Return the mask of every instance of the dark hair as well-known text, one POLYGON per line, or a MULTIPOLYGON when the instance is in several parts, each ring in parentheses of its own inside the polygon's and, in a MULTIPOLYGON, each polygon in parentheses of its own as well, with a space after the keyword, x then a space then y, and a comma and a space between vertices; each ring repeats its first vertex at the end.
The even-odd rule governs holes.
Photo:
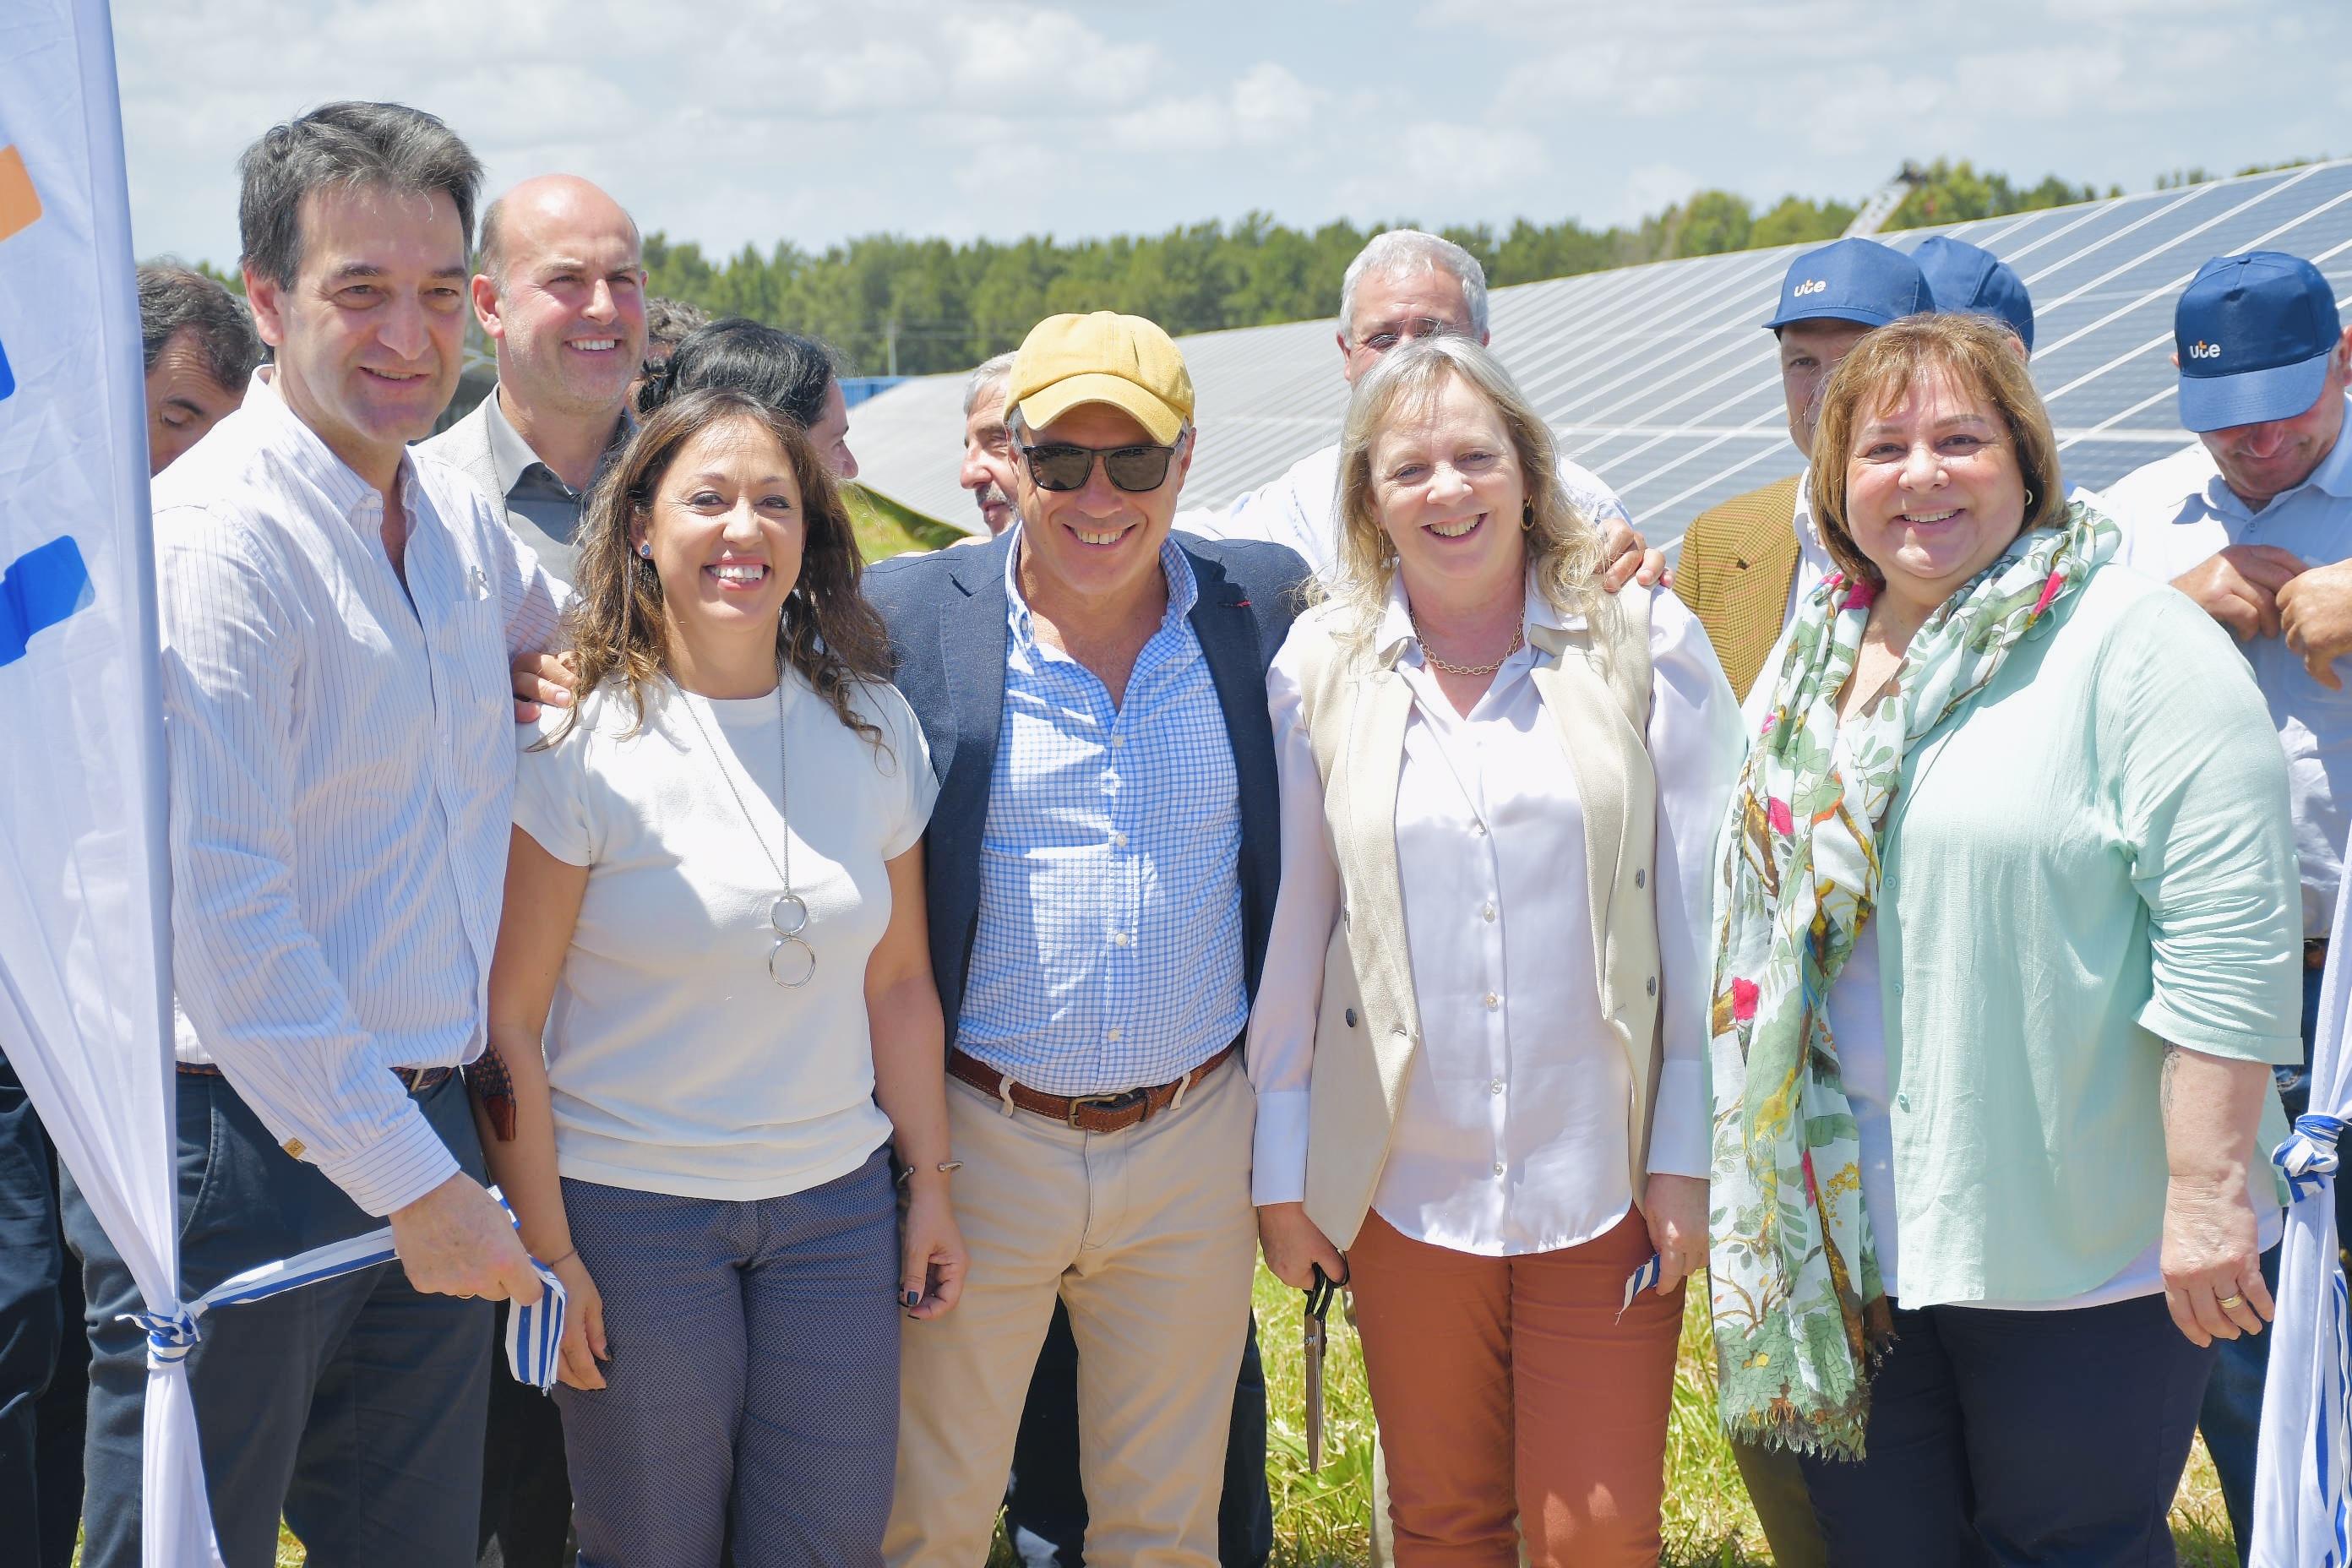
POLYGON ((137 274, 145 368, 150 373, 171 339, 182 331, 194 331, 208 375, 225 393, 239 396, 263 357, 263 347, 246 305, 219 281, 176 262, 142 264, 137 274))
POLYGON ((1861 552, 1848 523, 1848 476, 1853 431, 1867 416, 1893 406, 1924 373, 1939 368, 1961 389, 1979 399, 2005 428, 2027 495, 2021 531, 2063 525, 2067 510, 2056 438, 2014 330, 1994 316, 1946 312, 1915 314, 1871 331, 1836 365, 1822 393, 1809 488, 1810 507, 1830 553, 1851 578, 1884 586, 1884 573, 1861 552))
MULTIPOLYGON (((667 297, 648 296, 644 302, 649 343, 663 345, 672 350, 691 332, 709 324, 709 319, 706 311, 695 305, 667 297)), ((485 249, 488 243, 488 216, 485 216, 485 249)))
POLYGON ((482 167, 467 145, 435 115, 400 104, 347 101, 324 105, 266 132, 241 155, 239 218, 244 266, 284 287, 294 283, 301 259, 300 207, 313 191, 377 187, 409 195, 446 192, 455 205, 465 241, 470 245, 482 167))
MULTIPOLYGON (((778 661, 800 673, 848 727, 878 744, 881 732, 851 705, 857 686, 888 679, 887 638, 883 621, 861 592, 862 556, 840 494, 803 432, 774 405, 737 389, 711 388, 680 394, 652 413, 591 491, 578 534, 574 595, 565 623, 578 664, 577 689, 588 693, 614 677, 625 683, 642 724, 646 688, 668 669, 668 623, 657 571, 633 548, 633 526, 649 514, 662 480, 684 446, 712 426, 742 420, 763 428, 786 452, 799 489, 804 527, 801 571, 779 618, 778 661)), ((560 739, 576 721, 577 707, 551 739, 560 739)))
POLYGON ((670 399, 696 390, 723 388, 745 393, 780 410, 805 431, 823 418, 827 391, 837 377, 833 353, 824 343, 742 317, 730 317, 698 327, 680 341, 665 364, 650 374, 639 395, 639 413, 651 414, 670 399))

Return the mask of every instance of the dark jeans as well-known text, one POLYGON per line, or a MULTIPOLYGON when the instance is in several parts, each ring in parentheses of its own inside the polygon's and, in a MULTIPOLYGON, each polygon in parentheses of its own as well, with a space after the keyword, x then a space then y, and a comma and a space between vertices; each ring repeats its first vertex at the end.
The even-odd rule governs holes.
POLYGON ((2195 1347, 2174 1325, 2161 1294, 2099 1307, 2044 1311, 1940 1306, 1895 1312, 1895 1339, 1873 1384, 1864 1461, 1801 1459, 1833 1568, 2119 1568, 2126 1564, 2166 1568, 2176 1562, 2168 1515, 2189 1455, 2213 1349, 2195 1347))
POLYGON ((65 1267, 55 1154, 16 1072, 0 1055, 0 1563, 11 1568, 68 1568, 76 1543, 81 1500, 82 1399, 87 1384, 88 1350, 80 1333, 81 1300, 79 1282, 65 1267))
MULTIPOLYGON (((2249 1557, 2257 1465, 2256 1451, 2272 1334, 2268 1332, 2219 1342, 2219 1356, 2200 1414, 2200 1427, 2212 1458, 2241 1563, 2249 1557)), ((2308 1110, 2310 1079, 2322 972, 2306 970, 2302 1022, 2304 1054, 2300 1067, 2273 1068, 2288 1122, 2308 1110)), ((2338 1184, 2336 1219, 2340 1246, 2352 1246, 2352 1191, 2338 1184)), ((2275 1294, 2280 1254, 2275 1247, 2263 1256, 2265 1283, 2275 1294)))
MULTIPOLYGON (((1019 1427, 1007 1500, 1007 1531, 1024 1531, 1053 1546, 1058 1568, 1082 1568, 1087 1510, 1079 1478, 1079 1433, 1076 1400, 1076 1349, 1066 1309, 1057 1302, 1040 1355, 1019 1427)), ((1266 1474, 1266 1397, 1253 1316, 1235 1391, 1219 1517, 1219 1556, 1222 1568, 1260 1568, 1272 1554, 1273 1529, 1266 1474)))
MULTIPOLYGON (((489 1390, 483 1468, 478 1568, 561 1568, 569 1562, 572 1500, 560 1413, 551 1398, 505 1375, 493 1374, 489 1390)), ((497 1303, 495 1336, 502 1344, 509 1307, 497 1303)))
POLYGON ((583 1568, 696 1568, 716 1563, 730 1533, 732 1561, 745 1568, 877 1568, 893 1492, 899 1401, 898 1213, 885 1148, 854 1172, 800 1192, 750 1202, 682 1197, 564 1178, 562 1190, 572 1239, 602 1297, 608 1347, 603 1390, 557 1389, 572 1472, 583 1568))
MULTIPOLYGON (((205 1316, 187 1363, 215 1529, 227 1568, 268 1568, 276 1562, 280 1511, 319 1568, 460 1568, 474 1562, 485 1400, 491 1373, 491 1313, 488 1303, 415 1292, 396 1261, 205 1316)), ((289 1156, 223 1077, 181 1075, 175 1079, 183 1290, 193 1297, 242 1269, 380 1227, 316 1168, 289 1156)), ((84 1259, 92 1357, 84 1568, 139 1568, 145 1336, 116 1316, 142 1306, 129 1270, 69 1180, 64 1192, 68 1236, 84 1259)), ((484 1166, 462 1082, 453 1077, 417 1102, 467 1173, 480 1180, 484 1166)))

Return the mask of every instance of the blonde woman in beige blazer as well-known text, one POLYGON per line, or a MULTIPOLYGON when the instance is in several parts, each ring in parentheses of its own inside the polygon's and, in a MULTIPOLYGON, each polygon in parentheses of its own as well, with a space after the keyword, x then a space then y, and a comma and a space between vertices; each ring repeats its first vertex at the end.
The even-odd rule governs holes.
POLYGON ((1266 1261, 1289 1284, 1349 1277, 1384 1444, 1398 1566, 1517 1563, 1576 1564, 1656 1563, 1664 1452, 1684 1277, 1706 1258, 1708 1142, 1704 1002, 1707 852, 1739 759, 1738 707, 1696 619, 1670 593, 1600 591, 1598 532, 1559 488, 1550 434, 1493 356, 1470 339, 1438 335, 1395 349, 1355 385, 1342 443, 1340 564, 1329 600, 1297 621, 1268 675, 1284 812, 1283 879, 1247 1052, 1258 1104, 1254 1182, 1266 1261), (1659 1279, 1627 1307, 1627 1281, 1656 1254, 1659 1279))

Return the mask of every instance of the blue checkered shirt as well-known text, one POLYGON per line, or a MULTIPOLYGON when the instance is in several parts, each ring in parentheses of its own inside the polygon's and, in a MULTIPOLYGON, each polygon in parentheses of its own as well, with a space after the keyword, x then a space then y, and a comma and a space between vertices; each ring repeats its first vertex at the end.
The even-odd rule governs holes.
POLYGON ((1020 544, 1007 553, 1008 649, 1003 714, 982 842, 977 926, 956 1044, 1026 1087, 1061 1095, 1113 1093, 1171 1081, 1231 1043, 1246 1021, 1238 796, 1233 752, 1210 668, 1188 617, 1198 594, 1191 564, 1171 540, 1160 549, 1170 603, 1160 626, 1138 656, 1121 706, 1114 707, 1102 682, 1084 666, 1039 642, 1017 578, 1020 544))

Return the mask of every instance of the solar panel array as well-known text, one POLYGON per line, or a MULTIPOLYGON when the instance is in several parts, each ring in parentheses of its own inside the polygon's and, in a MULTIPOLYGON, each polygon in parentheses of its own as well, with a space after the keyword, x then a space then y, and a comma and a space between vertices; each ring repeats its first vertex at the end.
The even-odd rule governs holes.
MULTIPOLYGON (((1801 247, 1663 262, 1501 289, 1491 296, 1491 341, 1558 435, 1563 452, 1610 481, 1656 543, 1672 543, 1705 508, 1796 470, 1767 320, 1786 266, 1801 247)), ((2352 159, 2271 174, 1884 237, 1906 251, 1935 232, 1968 240, 2006 259, 2028 283, 2037 313, 2032 371, 2060 433, 2067 483, 2097 489, 2191 439, 2177 424, 2170 328, 2177 297, 2205 259, 2254 248, 2284 249, 2314 261, 2352 305, 2352 159)), ((1187 506, 1221 504, 1277 476, 1299 457, 1335 439, 1346 396, 1331 321, 1322 321, 1196 335, 1181 341, 1196 385, 1201 444, 1184 498, 1187 506)), ((970 499, 955 484, 961 449, 961 376, 938 376, 898 386, 857 409, 851 437, 867 482, 905 503, 961 526, 978 526, 970 499)))

